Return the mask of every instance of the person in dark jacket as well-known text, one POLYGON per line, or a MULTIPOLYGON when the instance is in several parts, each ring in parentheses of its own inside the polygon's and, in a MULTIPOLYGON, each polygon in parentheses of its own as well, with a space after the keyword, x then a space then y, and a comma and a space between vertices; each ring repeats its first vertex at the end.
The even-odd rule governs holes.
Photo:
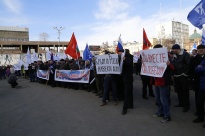
POLYGON ((17 81, 17 77, 16 77, 14 68, 11 67, 10 69, 10 73, 11 73, 9 76, 8 83, 11 84, 11 87, 14 88, 18 85, 17 81))
MULTIPOLYGON (((201 62, 202 63, 195 68, 196 73, 200 75, 199 86, 198 99, 198 103, 197 107, 198 111, 198 118, 194 120, 194 124, 195 123, 203 122, 204 120, 204 110, 205 94, 205 59, 201 62)), ((205 126, 205 122, 203 126, 204 128, 205 126)))
MULTIPOLYGON (((198 99, 197 101, 198 98, 199 86, 200 75, 195 72, 195 68, 198 67, 198 66, 202 61, 203 60, 205 59, 205 47, 204 45, 201 45, 197 46, 197 55, 193 56, 192 57, 190 60, 190 79, 193 85, 193 87, 195 94, 195 99, 196 109, 197 109, 197 105, 198 105, 197 103, 198 99)), ((198 113, 198 111, 196 110, 196 114, 195 112, 196 116, 198 113)))
POLYGON ((37 67, 33 64, 35 63, 30 63, 32 64, 28 67, 30 72, 30 82, 35 82, 35 74, 37 67))
MULTIPOLYGON (((76 63, 78 62, 72 59, 71 61, 70 59, 70 66, 71 70, 79 70, 79 65, 76 63)), ((79 84, 77 83, 71 83, 69 89, 70 87, 76 90, 80 89, 79 88, 79 84)))
MULTIPOLYGON (((169 87, 171 83, 172 79, 172 70, 174 70, 174 66, 171 64, 169 60, 168 59, 167 64, 168 65, 163 75, 163 77, 155 77, 154 80, 155 80, 154 84, 155 86, 156 100, 158 104, 158 109, 157 113, 152 116, 157 117, 164 117, 164 119, 160 121, 163 123, 170 121, 171 121, 170 110, 169 103, 170 99, 169 94, 170 92, 169 87)), ((162 48, 163 46, 159 44, 158 44, 154 46, 154 50, 156 48, 162 48)))
POLYGON ((125 55, 123 59, 122 57, 123 61, 123 65, 122 74, 124 85, 124 102, 123 106, 122 115, 125 115, 127 113, 127 109, 131 109, 135 108, 133 106, 133 55, 131 55, 128 49, 125 49, 125 55))
MULTIPOLYGON (((117 87, 118 92, 117 90, 118 98, 119 101, 124 101, 124 86, 123 79, 122 75, 116 75, 117 87)), ((121 62, 121 56, 124 51, 124 49, 120 50, 118 50, 118 56, 119 66, 121 62)))
POLYGON ((180 48, 181 47, 177 44, 176 44, 172 46, 172 50, 174 53, 174 58, 173 62, 175 70, 174 71, 174 82, 176 91, 178 95, 178 99, 179 101, 178 105, 175 105, 175 107, 183 107, 183 112, 187 112, 189 109, 189 91, 188 84, 190 60, 190 56, 187 52, 180 48))
POLYGON ((56 66, 54 61, 52 60, 50 60, 49 63, 49 68, 50 72, 49 77, 49 83, 51 87, 56 87, 56 83, 54 79, 56 66))

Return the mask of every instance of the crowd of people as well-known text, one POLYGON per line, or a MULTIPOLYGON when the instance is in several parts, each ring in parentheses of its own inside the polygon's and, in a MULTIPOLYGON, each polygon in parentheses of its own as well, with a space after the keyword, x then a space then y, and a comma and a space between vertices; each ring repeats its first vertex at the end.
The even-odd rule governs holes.
MULTIPOLYGON (((167 66, 162 78, 140 75, 141 66, 143 63, 142 58, 139 58, 137 63, 133 64, 133 55, 131 55, 128 49, 125 49, 125 55, 122 59, 121 55, 124 51, 124 50, 118 50, 119 64, 123 62, 123 67, 121 75, 111 74, 97 74, 95 62, 95 57, 92 58, 92 60, 84 60, 80 57, 78 60, 68 58, 57 61, 50 60, 46 62, 38 61, 33 63, 29 65, 28 70, 24 70, 22 66, 21 72, 26 79, 27 75, 30 79, 30 82, 38 82, 42 84, 47 84, 53 87, 61 87, 73 89, 78 90, 78 89, 83 90, 94 93, 100 98, 102 102, 100 106, 106 106, 111 100, 113 103, 113 105, 117 105, 119 101, 124 101, 122 109, 122 115, 127 114, 128 109, 134 109, 133 100, 133 72, 140 76, 142 81, 142 99, 148 99, 147 92, 149 92, 149 97, 155 97, 156 99, 157 110, 153 117, 162 117, 161 123, 163 123, 171 121, 171 117, 170 110, 171 100, 170 96, 171 86, 173 86, 174 90, 177 94, 178 98, 178 104, 174 107, 181 107, 183 112, 188 112, 190 107, 189 96, 189 92, 190 90, 189 85, 192 84, 195 95, 195 102, 196 114, 197 118, 192 121, 196 123, 204 122, 204 118, 205 84, 205 45, 198 45, 196 50, 193 50, 192 54, 189 54, 185 49, 181 49, 180 45, 176 44, 172 46, 172 51, 168 52, 168 56, 169 60, 166 62, 167 66), (82 70, 84 69, 90 69, 90 79, 89 83, 79 83, 54 81, 55 70, 82 70), (41 79, 37 77, 37 70, 49 70, 50 73, 49 80, 41 79)), ((0 67, 1 75, 0 79, 5 76, 7 68, 0 67)), ((163 48, 163 46, 157 43, 152 49, 163 48)), ((105 54, 109 54, 111 53, 105 50, 105 54)), ((205 122, 203 126, 205 128, 205 122)))

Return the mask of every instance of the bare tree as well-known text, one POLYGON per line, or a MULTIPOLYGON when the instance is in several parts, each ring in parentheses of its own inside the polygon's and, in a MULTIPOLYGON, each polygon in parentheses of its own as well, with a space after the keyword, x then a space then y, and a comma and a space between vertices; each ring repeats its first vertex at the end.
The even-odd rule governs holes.
POLYGON ((40 41, 47 41, 47 40, 49 37, 49 35, 45 32, 43 32, 39 34, 39 37, 40 41))

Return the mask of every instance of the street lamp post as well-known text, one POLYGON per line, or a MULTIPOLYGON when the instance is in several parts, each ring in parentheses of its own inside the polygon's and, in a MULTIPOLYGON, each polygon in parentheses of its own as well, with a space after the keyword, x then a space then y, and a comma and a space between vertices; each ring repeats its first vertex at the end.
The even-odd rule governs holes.
MULTIPOLYGON (((58 46, 60 49, 60 39, 61 31, 66 28, 61 26, 60 28, 56 27, 53 27, 53 29, 57 30, 58 34, 58 40, 59 38, 58 42, 58 46)), ((57 50, 58 52, 58 47, 57 50)), ((64 48, 64 47, 63 46, 63 48, 64 48)))

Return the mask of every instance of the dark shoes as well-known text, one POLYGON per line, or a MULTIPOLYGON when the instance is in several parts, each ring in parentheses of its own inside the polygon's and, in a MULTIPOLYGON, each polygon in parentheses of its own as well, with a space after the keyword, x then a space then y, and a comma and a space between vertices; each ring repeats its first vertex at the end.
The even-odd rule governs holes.
POLYGON ((148 96, 152 97, 156 97, 155 96, 154 94, 152 94, 148 96))
POLYGON ((159 114, 157 113, 152 116, 154 117, 164 117, 164 114, 159 114))
POLYGON ((122 115, 126 115, 127 111, 128 110, 123 110, 122 113, 122 115))
POLYGON ((205 124, 204 123, 203 128, 205 128, 205 124))
POLYGON ((171 119, 170 117, 169 117, 164 117, 162 121, 161 119, 161 123, 166 123, 172 120, 171 119))
POLYGON ((142 97, 142 98, 147 100, 149 99, 145 96, 142 97))
POLYGON ((104 102, 99 106, 103 106, 108 105, 106 104, 108 103, 104 102))
POLYGON ((99 95, 99 98, 102 98, 102 95, 99 95))
POLYGON ((204 121, 204 119, 200 118, 198 118, 194 120, 193 119, 193 123, 199 123, 204 121))

